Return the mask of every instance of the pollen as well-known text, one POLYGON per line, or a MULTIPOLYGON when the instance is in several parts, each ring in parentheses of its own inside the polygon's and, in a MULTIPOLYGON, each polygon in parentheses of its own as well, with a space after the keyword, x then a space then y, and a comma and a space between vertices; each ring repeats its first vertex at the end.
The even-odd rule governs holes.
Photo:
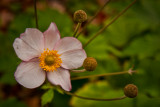
POLYGON ((60 67, 62 62, 61 58, 60 57, 61 55, 57 53, 59 52, 55 50, 51 50, 47 49, 48 50, 44 50, 44 52, 40 54, 42 55, 39 57, 40 65, 41 68, 46 71, 53 71, 51 72, 56 71, 56 69, 60 67))

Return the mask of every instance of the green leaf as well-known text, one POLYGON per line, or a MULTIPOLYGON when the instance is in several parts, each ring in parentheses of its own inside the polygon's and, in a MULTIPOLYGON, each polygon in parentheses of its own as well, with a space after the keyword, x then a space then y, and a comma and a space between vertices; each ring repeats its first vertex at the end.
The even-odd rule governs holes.
MULTIPOLYGON (((128 98, 122 100, 112 101, 94 101, 82 99, 76 97, 72 97, 71 101, 71 105, 74 107, 135 107, 136 104, 136 107, 158 107, 159 104, 160 106, 159 98, 150 98, 141 92, 139 92, 138 96, 135 98, 134 99, 128 98)), ((97 98, 115 98, 123 96, 123 90, 121 89, 115 89, 111 87, 110 86, 106 81, 99 81, 97 82, 89 83, 85 85, 77 91, 76 92, 77 95, 88 97, 97 98)))
MULTIPOLYGON (((106 49, 107 51, 106 41, 105 40, 102 36, 97 38, 89 44, 85 49, 85 50, 87 54, 87 56, 93 57, 97 59, 103 60, 107 58, 108 56, 106 49)), ((87 41, 88 40, 90 39, 81 36, 80 38, 79 38, 82 43, 85 44, 87 41)))
POLYGON ((61 94, 64 94, 63 88, 62 90, 60 87, 55 87, 55 88, 57 91, 58 92, 61 94))
MULTIPOLYGON (((137 75, 134 77, 135 81, 137 84, 137 85, 142 86, 144 87, 141 87, 141 90, 145 90, 146 88, 151 88, 159 90, 160 89, 159 80, 160 76, 159 74, 160 68, 159 64, 160 66, 160 61, 155 60, 151 59, 147 58, 149 59, 145 59, 141 60, 141 61, 138 68, 140 69, 138 72, 139 75, 137 75), (149 84, 149 87, 148 86, 149 84)), ((156 96, 160 96, 160 92, 158 91, 159 94, 156 96)))
POLYGON ((126 55, 132 56, 136 55, 141 59, 145 59, 143 58, 154 56, 158 50, 160 50, 159 44, 160 36, 151 34, 146 35, 145 37, 141 37, 134 40, 130 43, 131 44, 127 46, 126 49, 124 49, 123 53, 126 55))
MULTIPOLYGON (((106 81, 99 81, 97 82, 85 84, 82 88, 81 87, 78 91, 74 92, 78 95, 87 97, 96 98, 110 98, 119 97, 123 96, 123 91, 118 89, 114 90, 112 90, 112 89, 106 81)), ((81 99, 76 97, 72 97, 71 101, 71 105, 75 107, 106 107, 108 104, 108 107, 110 107, 108 103, 112 104, 110 102, 104 101, 100 102, 102 101, 94 101, 81 99)), ((116 107, 116 103, 115 106, 112 107, 116 107)))
POLYGON ((103 36, 107 38, 108 39, 106 39, 108 43, 120 48, 126 45, 130 40, 131 39, 136 36, 140 34, 142 32, 148 29, 149 28, 149 24, 142 20, 132 16, 131 17, 127 16, 124 16, 120 17, 117 21, 107 28, 107 30, 102 34, 107 36, 103 36), (136 27, 136 32, 135 30, 136 27))
POLYGON ((42 106, 46 105, 46 104, 51 102, 54 96, 54 92, 53 89, 50 89, 44 93, 41 98, 41 102, 42 106))
POLYGON ((52 88, 53 90, 54 86, 53 86, 49 83, 47 83, 43 85, 42 84, 41 89, 46 90, 47 89, 51 89, 52 88))

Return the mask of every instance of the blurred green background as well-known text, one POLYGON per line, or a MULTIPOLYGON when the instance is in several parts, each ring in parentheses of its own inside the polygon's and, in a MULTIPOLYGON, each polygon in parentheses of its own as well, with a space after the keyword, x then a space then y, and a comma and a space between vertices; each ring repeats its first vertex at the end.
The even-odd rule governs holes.
MULTIPOLYGON (((72 73, 72 76, 82 76, 115 72, 127 70, 134 65, 138 73, 131 75, 128 74, 113 76, 72 81, 72 91, 79 95, 83 96, 103 98, 112 98, 124 95, 123 94, 123 89, 126 84, 132 83, 138 86, 139 92, 137 97, 133 99, 126 98, 125 100, 106 102, 85 100, 61 94, 54 90, 54 97, 51 103, 46 106, 51 107, 160 107, 160 0, 137 0, 136 4, 132 7, 113 24, 85 48, 87 55, 96 58, 98 62, 98 65, 96 70, 92 72, 78 73, 72 73)), ((0 5, 0 107, 9 107, 14 105, 16 107, 40 107, 41 96, 45 91, 40 88, 34 89, 27 89, 17 84, 14 78, 14 73, 19 63, 21 62, 16 55, 12 46, 14 39, 20 36, 20 34, 24 32, 26 28, 34 28, 35 24, 33 4, 33 0, 1 0, 0 5)), ((85 10, 90 19, 96 12, 107 0, 37 0, 38 17, 39 29, 43 32, 46 30, 51 22, 55 22, 59 30, 62 37, 73 35, 74 29, 76 24, 73 20, 73 14, 76 10, 81 9, 85 10)), ((112 0, 98 15, 79 38, 79 39, 83 44, 101 28, 106 24, 123 9, 134 0, 112 0)), ((84 26, 85 23, 81 25, 84 26)))

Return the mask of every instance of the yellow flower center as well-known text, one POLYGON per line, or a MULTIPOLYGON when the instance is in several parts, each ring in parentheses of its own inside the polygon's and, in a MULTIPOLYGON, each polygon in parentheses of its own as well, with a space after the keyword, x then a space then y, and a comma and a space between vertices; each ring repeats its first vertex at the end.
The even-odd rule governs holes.
POLYGON ((52 50, 46 49, 48 50, 44 50, 44 52, 40 54, 42 55, 39 57, 40 65, 41 68, 46 71, 53 71, 60 67, 60 66, 62 62, 61 57, 60 59, 60 54, 58 54, 56 50, 52 50))

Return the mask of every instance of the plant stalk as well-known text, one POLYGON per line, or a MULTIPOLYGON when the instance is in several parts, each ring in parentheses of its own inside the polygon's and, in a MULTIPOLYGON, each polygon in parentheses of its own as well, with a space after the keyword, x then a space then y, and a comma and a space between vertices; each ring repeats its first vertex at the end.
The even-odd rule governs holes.
POLYGON ((95 77, 99 77, 108 76, 119 75, 124 74, 128 74, 128 71, 125 71, 121 72, 109 73, 96 75, 92 75, 79 77, 72 77, 71 80, 77 80, 90 78, 95 77))
POLYGON ((68 95, 72 95, 70 96, 77 97, 83 99, 89 100, 100 101, 110 101, 121 100, 126 98, 126 96, 124 96, 116 98, 107 99, 97 98, 93 98, 81 96, 75 94, 70 92, 65 91, 63 92, 67 94, 68 95))
POLYGON ((38 25, 38 20, 37 11, 36 0, 34 0, 34 12, 36 25, 37 30, 39 28, 38 25))
POLYGON ((136 2, 136 0, 135 0, 130 4, 123 10, 114 18, 113 19, 111 22, 106 25, 101 29, 89 40, 84 44, 83 48, 84 48, 98 36, 100 35, 98 34, 100 34, 107 28, 112 24, 121 16, 136 2))

